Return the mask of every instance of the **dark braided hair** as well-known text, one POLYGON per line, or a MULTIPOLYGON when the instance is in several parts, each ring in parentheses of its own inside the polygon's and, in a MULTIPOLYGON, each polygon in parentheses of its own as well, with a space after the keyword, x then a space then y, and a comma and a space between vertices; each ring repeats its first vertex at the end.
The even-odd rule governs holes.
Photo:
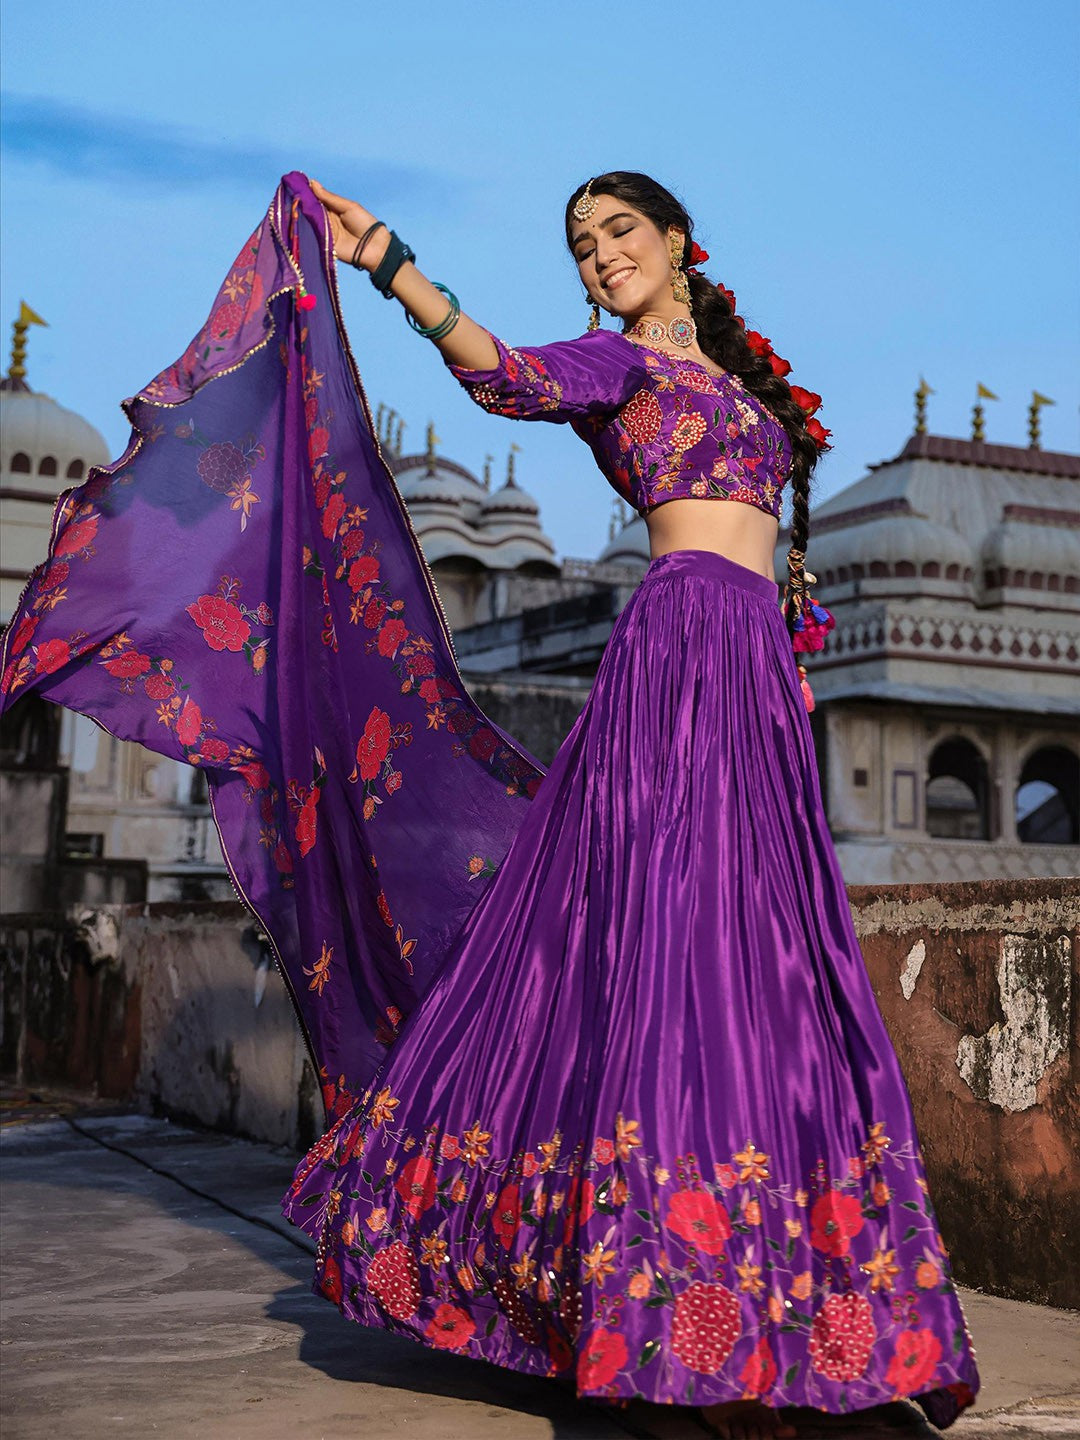
MULTIPOLYGON (((809 533, 810 478, 820 455, 819 445, 808 429, 808 416, 793 394, 789 381, 775 373, 767 356, 754 352, 725 292, 701 274, 688 274, 692 315, 697 327, 697 339, 702 351, 726 371, 737 375, 748 390, 760 399, 786 430, 791 448, 792 525, 788 561, 789 579, 784 614, 790 631, 793 627, 805 586, 804 563, 809 533)), ((592 195, 606 194, 629 204, 652 221, 664 235, 671 226, 681 231, 685 238, 682 268, 689 269, 694 224, 683 204, 663 186, 644 173, 617 170, 595 177, 590 183, 592 195)), ((569 196, 565 215, 566 238, 572 254, 573 208, 587 186, 583 183, 569 196)))

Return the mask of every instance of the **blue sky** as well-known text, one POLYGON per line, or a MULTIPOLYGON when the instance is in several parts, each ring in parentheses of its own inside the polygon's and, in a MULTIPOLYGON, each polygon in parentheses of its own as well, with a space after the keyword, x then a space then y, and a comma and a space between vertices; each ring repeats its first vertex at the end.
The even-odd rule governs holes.
MULTIPOLYGON (((413 244, 425 273, 452 286, 466 311, 513 343, 540 343, 582 332, 588 312, 560 233, 565 195, 587 175, 616 167, 648 170, 681 194, 712 257, 706 271, 735 290, 741 311, 793 364, 792 380, 820 393, 835 446, 816 470, 816 497, 832 495, 901 447, 912 427, 912 394, 922 373, 932 386, 930 430, 967 436, 976 381, 1002 397, 987 404, 987 439, 1023 445, 1032 388, 1058 402, 1043 411, 1045 449, 1080 446, 1080 190, 1076 74, 1080 5, 860 0, 671 6, 628 0, 606 11, 557 0, 542 6, 355 3, 303 13, 270 0, 156 10, 144 4, 7 1, 0 15, 4 94, 0 315, 8 331, 23 298, 51 324, 30 332, 29 382, 96 423, 117 455, 128 435, 118 404, 178 355, 199 326, 236 248, 258 221, 282 173, 296 167, 365 202, 413 244)), ((611 493, 584 446, 564 427, 516 424, 482 414, 445 372, 438 355, 358 273, 341 275, 348 330, 372 403, 388 402, 407 419, 406 448, 422 448, 425 424, 434 419, 445 453, 479 472, 488 453, 501 477, 511 441, 519 443, 518 480, 536 496, 559 555, 593 556, 606 540, 611 493)))

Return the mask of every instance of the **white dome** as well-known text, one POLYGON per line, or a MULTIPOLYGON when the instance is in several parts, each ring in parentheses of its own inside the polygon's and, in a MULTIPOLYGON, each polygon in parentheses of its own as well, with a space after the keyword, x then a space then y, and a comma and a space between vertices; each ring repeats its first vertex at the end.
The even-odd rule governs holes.
POLYGON ((492 518, 512 514, 524 517, 531 517, 539 524, 539 505, 531 495, 512 481, 508 481, 498 490, 485 499, 480 508, 479 524, 488 523, 492 518))
POLYGON ((636 514, 605 547, 598 558, 602 562, 612 561, 617 562, 625 560, 650 562, 650 542, 648 529, 644 518, 636 514))
MULTIPOLYGON (((806 566, 817 577, 820 590, 835 599, 848 590, 861 594, 913 593, 970 597, 976 568, 973 547, 959 532, 906 508, 886 511, 816 532, 812 516, 806 566)), ((777 548, 777 573, 786 575, 787 540, 777 548)))
POLYGON ((1007 519, 984 536, 980 557, 984 571, 995 572, 1004 570, 1012 574, 1023 571, 1026 576, 1034 574, 1063 576, 1080 574, 1080 533, 1074 526, 1017 519, 1007 519))
POLYGON ((444 505, 458 511, 464 502, 459 487, 447 483, 446 478, 441 475, 422 474, 419 479, 412 482, 407 491, 402 492, 410 508, 427 504, 444 505))
POLYGON ((82 479, 90 465, 107 465, 111 458, 104 438, 96 428, 78 414, 64 407, 47 395, 27 390, 2 390, 0 394, 0 468, 6 474, 38 474, 41 460, 53 459, 56 463, 55 474, 63 480, 74 461, 82 461, 83 474, 72 478, 82 479))
POLYGON ((487 492, 481 482, 462 466, 438 456, 433 469, 426 455, 413 455, 400 458, 392 462, 396 482, 403 497, 409 502, 420 487, 427 498, 434 498, 437 493, 443 497, 467 501, 480 502, 487 498, 487 492))

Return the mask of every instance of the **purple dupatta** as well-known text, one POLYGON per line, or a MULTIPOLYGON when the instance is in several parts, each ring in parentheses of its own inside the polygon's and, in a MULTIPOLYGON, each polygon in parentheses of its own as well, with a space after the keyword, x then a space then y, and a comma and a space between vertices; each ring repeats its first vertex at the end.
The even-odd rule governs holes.
POLYGON ((90 717, 110 734, 205 769, 216 827, 235 890, 269 936, 320 1081, 329 1120, 344 1112, 368 1083, 409 1012, 432 984, 462 924, 500 863, 545 772, 539 762, 480 711, 462 682, 436 586, 379 443, 342 322, 330 230, 303 173, 290 172, 228 273, 207 321, 180 359, 123 405, 133 430, 123 457, 59 496, 54 512, 47 558, 31 574, 0 648, 0 711, 31 691, 90 717))

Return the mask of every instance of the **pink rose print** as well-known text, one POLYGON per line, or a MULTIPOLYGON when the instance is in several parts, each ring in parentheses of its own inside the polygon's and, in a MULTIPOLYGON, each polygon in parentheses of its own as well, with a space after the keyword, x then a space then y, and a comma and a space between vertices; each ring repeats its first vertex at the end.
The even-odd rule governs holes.
POLYGON ((671 1231, 704 1253, 711 1255, 719 1254, 732 1234, 732 1226, 726 1209, 718 1199, 706 1191, 685 1190, 672 1195, 665 1223, 671 1231))
POLYGON ((476 1329, 475 1321, 464 1310, 447 1303, 442 1303, 437 1307, 433 1317, 426 1328, 425 1334, 435 1348, 453 1351, 460 1351, 466 1346, 476 1329))
POLYGON ((579 1352, 576 1375, 578 1387, 580 1391, 603 1389, 612 1383, 621 1369, 627 1365, 628 1353, 625 1339, 620 1332, 599 1328, 592 1333, 579 1352))
POLYGON ((885 1375, 886 1383, 895 1386, 898 1395, 909 1396, 929 1387, 942 1353, 942 1346, 936 1335, 928 1327, 917 1331, 905 1330, 897 1336, 896 1349, 885 1375))
POLYGON ((240 651, 251 632, 251 627, 245 620, 238 606, 220 596, 204 594, 185 609, 200 628, 209 647, 216 651, 228 650, 234 652, 240 651))
POLYGON ((833 1257, 845 1256, 850 1252, 850 1240, 862 1230, 864 1222, 859 1199, 853 1195, 847 1196, 835 1190, 829 1190, 819 1197, 811 1210, 811 1243, 814 1247, 833 1257))

